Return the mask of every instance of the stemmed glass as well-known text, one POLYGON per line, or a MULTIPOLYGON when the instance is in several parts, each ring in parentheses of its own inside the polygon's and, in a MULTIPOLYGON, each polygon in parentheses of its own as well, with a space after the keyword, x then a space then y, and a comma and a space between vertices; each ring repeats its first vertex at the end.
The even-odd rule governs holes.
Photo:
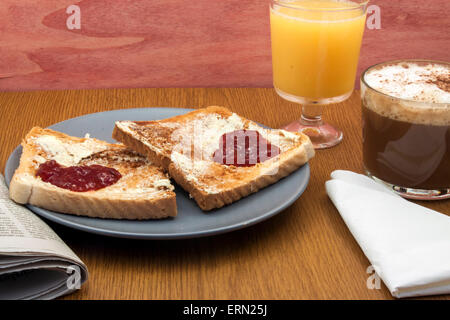
POLYGON ((301 118, 285 126, 285 130, 302 132, 309 136, 316 149, 331 147, 337 144, 342 140, 343 132, 322 120, 322 110, 325 105, 344 101, 353 93, 359 55, 364 28, 368 0, 363 1, 315 0, 300 0, 296 1, 280 0, 272 0, 270 8, 273 78, 275 91, 283 98, 302 105, 302 113, 301 118))

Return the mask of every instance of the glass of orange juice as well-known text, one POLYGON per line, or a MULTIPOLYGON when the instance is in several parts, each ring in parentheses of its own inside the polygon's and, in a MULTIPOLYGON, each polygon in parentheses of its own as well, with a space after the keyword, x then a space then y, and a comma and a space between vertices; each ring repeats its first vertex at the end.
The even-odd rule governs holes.
POLYGON ((302 114, 300 119, 287 125, 283 128, 290 131, 300 131, 308 135, 316 149, 331 147, 337 144, 342 140, 343 134, 340 130, 322 121, 322 107, 328 104, 341 102, 347 99, 352 93, 354 86, 359 55, 365 24, 367 4, 368 0, 363 1, 353 0, 300 0, 296 1, 282 0, 272 0, 270 8, 273 78, 275 90, 283 99, 302 104, 302 114))

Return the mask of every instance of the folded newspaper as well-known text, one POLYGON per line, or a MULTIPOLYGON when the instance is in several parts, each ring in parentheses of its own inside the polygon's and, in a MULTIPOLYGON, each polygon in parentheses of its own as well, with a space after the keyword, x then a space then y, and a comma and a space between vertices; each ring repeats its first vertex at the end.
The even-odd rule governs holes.
POLYGON ((9 192, 5 184, 4 178, 0 173, 0 299, 51 299, 68 294, 78 289, 87 280, 88 274, 86 266, 76 255, 56 234, 52 229, 33 213, 25 207, 14 203, 9 197, 9 192))

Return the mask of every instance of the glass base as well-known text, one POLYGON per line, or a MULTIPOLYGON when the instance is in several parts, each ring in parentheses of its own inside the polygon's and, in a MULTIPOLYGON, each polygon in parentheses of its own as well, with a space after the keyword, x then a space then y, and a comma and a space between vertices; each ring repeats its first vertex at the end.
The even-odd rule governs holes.
POLYGON ((409 188, 394 185, 386 182, 370 174, 370 172, 366 170, 366 174, 375 181, 382 184, 386 186, 392 190, 399 195, 405 198, 415 200, 437 200, 450 199, 450 188, 437 190, 429 190, 409 188))
POLYGON ((303 119, 299 119, 283 127, 282 129, 293 132, 301 132, 307 135, 310 139, 313 145, 314 149, 321 149, 333 147, 342 141, 343 135, 342 131, 334 127, 329 124, 321 122, 320 124, 309 123, 303 119))
POLYGON ((283 127, 284 130, 295 132, 301 132, 308 135, 315 149, 321 149, 333 147, 341 142, 343 138, 343 135, 342 131, 323 121, 321 116, 323 107, 329 104, 341 102, 345 100, 352 94, 352 90, 342 95, 336 97, 312 99, 297 96, 284 92, 275 86, 275 89, 279 96, 289 101, 298 103, 302 105, 302 114, 301 119, 295 121, 283 127))

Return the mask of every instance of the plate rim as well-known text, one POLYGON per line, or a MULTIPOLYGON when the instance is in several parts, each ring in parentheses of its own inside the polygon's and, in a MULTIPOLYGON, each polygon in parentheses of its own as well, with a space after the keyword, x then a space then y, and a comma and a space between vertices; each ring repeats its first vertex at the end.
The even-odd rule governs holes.
MULTIPOLYGON (((295 171, 304 170, 305 178, 299 186, 298 191, 292 194, 287 201, 257 217, 230 225, 218 227, 206 230, 184 232, 178 233, 162 233, 158 234, 111 230, 99 227, 95 227, 64 219, 58 216, 65 214, 41 208, 28 204, 25 205, 29 210, 38 215, 53 222, 64 226, 73 229, 104 236, 119 238, 147 240, 171 240, 197 238, 222 234, 238 230, 255 225, 268 219, 288 208, 303 194, 309 184, 310 176, 310 170, 309 161, 295 171)), ((144 107, 140 108, 133 108, 117 109, 92 113, 87 114, 67 119, 53 124, 47 127, 48 128, 76 119, 106 113, 125 111, 149 109, 156 109, 175 110, 183 112, 188 112, 196 109, 188 108, 166 107, 144 107)), ((4 172, 6 184, 9 190, 10 177, 6 178, 6 169, 13 166, 13 156, 20 151, 22 145, 18 145, 10 154, 5 164, 4 172)), ((102 219, 75 215, 74 215, 71 216, 94 219, 102 219)), ((275 184, 279 183, 279 179, 275 184)), ((236 203, 228 205, 231 206, 236 203)))

